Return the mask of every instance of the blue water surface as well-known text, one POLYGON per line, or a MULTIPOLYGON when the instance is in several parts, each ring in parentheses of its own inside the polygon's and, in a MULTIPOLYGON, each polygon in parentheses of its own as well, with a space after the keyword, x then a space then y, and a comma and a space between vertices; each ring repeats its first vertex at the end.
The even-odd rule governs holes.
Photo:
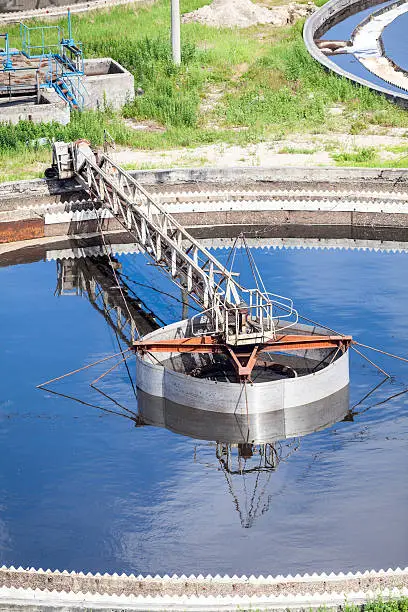
MULTIPOLYGON (((234 476, 229 484, 216 459, 214 446, 155 427, 136 427, 133 421, 36 389, 37 384, 119 351, 115 334, 85 296, 55 296, 56 263, 52 261, 0 268, 0 445, 2 459, 0 473, 0 564, 92 571, 158 573, 277 573, 332 570, 336 571, 408 565, 408 480, 406 476, 408 441, 408 395, 401 394, 408 386, 408 365, 373 353, 369 355, 394 377, 360 405, 354 421, 341 423, 303 438, 298 449, 281 462, 276 471, 248 477, 234 476), (236 502, 242 514, 252 512, 251 528, 243 528, 236 502)), ((408 298, 407 254, 362 251, 284 250, 256 249, 252 251, 269 290, 293 297, 297 308, 304 314, 371 344, 399 354, 408 352, 407 302, 408 298)), ((181 318, 181 304, 153 290, 159 287, 180 298, 170 281, 140 255, 121 255, 122 271, 136 282, 141 296, 167 323, 181 318)), ((106 408, 118 408, 89 387, 90 382, 109 368, 109 361, 54 384, 52 388, 106 408)), ((356 403, 382 378, 378 371, 354 354, 351 363, 351 404, 356 403)), ((107 376, 101 387, 133 411, 137 405, 124 367, 107 376)), ((251 284, 249 269, 237 258, 245 283, 251 284)), ((229 254, 224 249, 215 252, 224 262, 229 254)))
POLYGON ((391 59, 401 68, 408 71, 408 39, 407 35, 408 29, 408 13, 405 13, 396 19, 383 30, 382 38, 387 56, 391 59))
POLYGON ((381 86, 392 92, 398 93, 405 92, 405 90, 389 83, 380 78, 367 69, 353 54, 339 54, 341 55, 330 56, 330 60, 338 66, 356 76, 364 79, 375 85, 381 86))

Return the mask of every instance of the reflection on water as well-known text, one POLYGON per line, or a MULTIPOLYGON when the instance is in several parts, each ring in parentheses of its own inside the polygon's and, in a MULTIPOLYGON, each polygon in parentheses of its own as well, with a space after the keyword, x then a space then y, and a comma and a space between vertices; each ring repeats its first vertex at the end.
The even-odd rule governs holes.
MULTIPOLYGON (((255 519, 269 510, 271 501, 267 492, 268 484, 273 473, 282 461, 286 461, 300 447, 300 437, 332 425, 349 415, 349 389, 346 387, 338 392, 312 404, 267 413, 251 414, 229 414, 203 411, 171 402, 165 399, 151 396, 138 389, 139 425, 150 425, 164 427, 176 433, 200 440, 213 441, 215 465, 207 462, 206 467, 222 471, 235 508, 239 515, 242 527, 247 528, 253 527, 255 519)), ((195 448, 194 460, 198 462, 202 445, 197 444, 195 448)))
POLYGON ((349 411, 349 386, 321 400, 302 406, 297 406, 271 412, 260 412, 255 414, 242 412, 231 414, 219 412, 209 412, 174 403, 163 398, 151 396, 138 389, 138 406, 142 424, 164 427, 176 433, 197 439, 237 444, 270 443, 288 438, 306 435, 325 428, 345 418, 349 411))
MULTIPOLYGON (((0 268, 0 284, 4 298, 0 301, 1 357, 0 442, 4 459, 0 476, 0 563, 56 567, 80 570, 155 573, 281 573, 303 571, 350 570, 406 564, 408 485, 405 474, 408 428, 406 387, 408 374, 405 364, 390 360, 384 364, 394 377, 380 386, 380 374, 355 356, 351 360, 351 387, 320 404, 268 415, 207 415, 139 393, 137 402, 124 363, 97 383, 104 395, 94 391, 88 384, 108 371, 110 361, 52 384, 52 390, 80 399, 85 405, 35 388, 38 383, 116 353, 125 347, 132 330, 123 317, 113 274, 104 258, 92 258, 63 267, 61 261, 43 261, 0 268), (130 410, 123 419, 85 404, 123 413, 118 404, 130 410)), ((279 293, 296 297, 296 305, 303 313, 372 344, 400 354, 408 347, 406 254, 347 251, 275 250, 264 249, 252 251, 268 287, 279 293)), ((139 254, 113 255, 133 314, 146 327, 180 319, 183 306, 170 281, 139 254)), ((227 259, 227 251, 217 251, 217 257, 227 259)), ((134 376, 134 361, 128 361, 129 370, 134 376)), ((243 284, 250 272, 243 267, 243 284)))

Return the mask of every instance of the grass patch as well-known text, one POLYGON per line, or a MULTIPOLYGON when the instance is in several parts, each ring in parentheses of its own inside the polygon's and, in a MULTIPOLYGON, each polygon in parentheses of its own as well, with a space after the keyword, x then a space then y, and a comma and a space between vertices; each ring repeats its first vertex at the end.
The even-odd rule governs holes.
POLYGON ((364 147, 357 149, 353 152, 344 152, 336 154, 332 154, 332 158, 335 160, 337 165, 342 166, 352 165, 355 166, 366 166, 375 165, 379 164, 379 160, 378 153, 376 149, 372 147, 364 147))
POLYGON ((280 154, 297 154, 310 155, 316 152, 317 149, 305 148, 298 148, 289 146, 285 146, 278 150, 279 155, 280 154))
POLYGON ((408 612, 408 597, 401 597, 403 598, 388 600, 390 601, 384 601, 380 598, 376 599, 361 606, 356 606, 346 605, 344 609, 347 612, 353 612, 361 610, 361 612, 408 612))
POLYGON ((397 145, 389 146, 385 147, 385 150, 389 152, 396 153, 401 153, 408 154, 408 144, 406 145, 397 145))
MULTIPOLYGON (((408 598, 404 597, 393 599, 386 601, 379 597, 379 598, 361 605, 352 604, 346 603, 338 608, 339 611, 344 612, 408 612, 408 598)), ((327 612, 327 608, 319 608, 319 612, 327 612)))
POLYGON ((388 160, 384 161, 379 164, 380 167, 389 168, 408 168, 408 155, 404 155, 404 156, 395 160, 388 160))
POLYGON ((43 177, 45 168, 50 165, 50 150, 46 147, 42 147, 36 149, 22 150, 13 154, 12 156, 6 153, 0 153, 0 182, 23 180, 24 179, 39 178, 43 177))

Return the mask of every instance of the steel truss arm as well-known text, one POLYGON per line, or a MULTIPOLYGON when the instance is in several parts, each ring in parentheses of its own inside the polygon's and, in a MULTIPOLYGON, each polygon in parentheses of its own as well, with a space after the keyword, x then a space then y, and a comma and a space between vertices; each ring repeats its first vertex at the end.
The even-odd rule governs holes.
POLYGON ((251 333, 259 339, 274 336, 277 322, 281 326, 292 317, 297 320, 297 314, 291 301, 257 289, 247 289, 241 286, 233 273, 228 270, 158 203, 148 193, 133 177, 104 154, 97 159, 87 142, 80 141, 70 144, 54 143, 54 162, 60 177, 76 176, 92 196, 100 201, 136 239, 157 264, 203 308, 208 310, 209 331, 223 334, 227 342, 237 344, 251 333), (242 310, 243 305, 247 310, 244 317, 242 310))

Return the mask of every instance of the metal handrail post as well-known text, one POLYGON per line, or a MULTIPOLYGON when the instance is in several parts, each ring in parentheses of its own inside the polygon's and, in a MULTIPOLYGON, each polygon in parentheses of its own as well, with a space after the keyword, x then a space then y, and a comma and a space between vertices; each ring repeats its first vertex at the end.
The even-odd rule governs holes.
POLYGON ((37 70, 36 73, 36 85, 37 101, 37 105, 41 104, 40 103, 40 85, 39 70, 37 70))

